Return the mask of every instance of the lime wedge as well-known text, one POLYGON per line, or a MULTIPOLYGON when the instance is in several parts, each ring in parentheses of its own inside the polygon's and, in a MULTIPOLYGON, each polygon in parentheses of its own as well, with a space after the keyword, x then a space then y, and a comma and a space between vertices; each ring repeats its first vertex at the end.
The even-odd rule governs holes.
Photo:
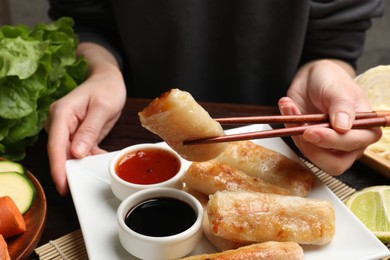
POLYGON ((362 222, 371 231, 384 243, 390 243, 390 186, 372 186, 374 187, 369 187, 355 193, 351 197, 347 199, 346 204, 347 206, 362 222))

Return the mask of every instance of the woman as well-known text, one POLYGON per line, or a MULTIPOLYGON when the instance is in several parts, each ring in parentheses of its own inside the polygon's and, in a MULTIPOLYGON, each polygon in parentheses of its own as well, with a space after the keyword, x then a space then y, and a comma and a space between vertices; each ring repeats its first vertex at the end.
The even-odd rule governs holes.
POLYGON ((100 0, 80 1, 50 0, 50 16, 54 19, 64 16, 74 17, 75 28, 80 37, 78 53, 85 56, 90 64, 90 77, 76 89, 52 105, 46 128, 49 134, 48 149, 52 176, 59 192, 64 195, 68 192, 65 171, 65 160, 104 152, 97 145, 106 136, 120 115, 126 96, 154 98, 171 87, 188 91, 199 101, 210 101, 274 105, 278 104, 282 114, 329 113, 333 129, 318 128, 307 130, 302 136, 294 137, 294 142, 306 157, 330 174, 341 174, 359 157, 367 146, 380 138, 380 129, 360 130, 350 130, 356 111, 370 111, 370 105, 360 89, 354 82, 356 61, 361 54, 366 30, 370 27, 370 19, 383 13, 383 4, 382 0, 271 0, 267 1, 245 0, 168 0, 162 1, 140 0, 100 0))

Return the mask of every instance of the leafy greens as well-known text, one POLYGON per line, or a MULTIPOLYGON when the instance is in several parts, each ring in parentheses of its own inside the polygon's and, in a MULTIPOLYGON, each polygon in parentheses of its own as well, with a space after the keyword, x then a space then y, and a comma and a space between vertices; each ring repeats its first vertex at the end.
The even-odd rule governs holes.
POLYGON ((48 109, 51 103, 68 93, 85 80, 87 73, 87 61, 82 57, 77 57, 76 52, 78 39, 73 30, 74 21, 70 18, 64 17, 50 24, 39 24, 32 28, 22 25, 11 26, 7 25, 0 27, 0 156, 14 160, 19 160, 23 158, 27 147, 31 145, 37 140, 39 132, 41 131, 48 116, 48 109))

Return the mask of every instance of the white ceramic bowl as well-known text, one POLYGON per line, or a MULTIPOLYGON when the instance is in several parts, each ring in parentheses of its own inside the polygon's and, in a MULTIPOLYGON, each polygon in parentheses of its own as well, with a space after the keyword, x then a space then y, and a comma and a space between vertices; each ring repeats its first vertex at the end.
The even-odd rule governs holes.
POLYGON ((118 199, 123 200, 130 195, 137 191, 145 189, 163 187, 177 188, 180 189, 182 188, 182 183, 180 180, 183 175, 185 171, 185 160, 181 158, 178 154, 163 143, 155 144, 149 144, 139 144, 127 147, 118 152, 111 160, 109 166, 109 172, 111 184, 111 189, 113 193, 118 199), (171 178, 167 180, 157 183, 153 184, 137 184, 126 181, 119 177, 116 172, 115 168, 119 160, 125 156, 126 154, 140 150, 144 150, 146 149, 160 149, 168 152, 178 159, 180 166, 179 171, 171 178))
MULTIPOLYGON (((151 260, 156 259, 160 260, 171 259, 176 259, 184 256, 193 251, 199 242, 202 236, 202 225, 203 207, 197 199, 188 193, 184 191, 172 188, 158 188, 139 191, 131 195, 122 201, 117 211, 117 222, 119 238, 122 245, 129 253, 138 258, 151 260), (125 218, 130 210, 141 203, 149 199, 156 198, 168 198, 166 197, 177 199, 183 201, 189 205, 194 209, 196 218, 194 223, 187 229, 177 234, 160 237, 144 235, 134 231, 127 226, 125 222, 125 218)), ((158 216, 155 216, 155 220, 158 221, 158 216)))

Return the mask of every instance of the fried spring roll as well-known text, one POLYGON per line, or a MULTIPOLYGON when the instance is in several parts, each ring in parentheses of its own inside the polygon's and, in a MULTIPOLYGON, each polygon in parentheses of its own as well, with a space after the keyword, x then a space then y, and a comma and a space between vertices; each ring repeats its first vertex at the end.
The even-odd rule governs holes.
POLYGON ((211 230, 210 224, 208 218, 207 212, 205 209, 202 224, 202 230, 203 234, 207 239, 210 243, 214 245, 216 249, 220 251, 224 251, 234 249, 251 244, 253 243, 247 243, 237 242, 229 240, 227 240, 221 237, 215 235, 211 230))
POLYGON ((211 160, 209 161, 192 163, 181 180, 189 187, 199 191, 207 195, 211 195, 218 191, 227 190, 235 191, 236 190, 242 190, 288 195, 288 190, 269 183, 265 182, 258 178, 250 176, 226 164, 211 160))
POLYGON ((241 247, 240 248, 217 253, 210 254, 206 254, 186 257, 180 260, 250 260, 300 260, 304 259, 304 255, 303 250, 297 243, 291 242, 278 242, 271 241, 267 242, 259 243, 241 247))
POLYGON ((259 178, 266 182, 268 182, 281 187, 287 189, 291 195, 306 197, 315 182, 315 177, 313 173, 299 162, 292 160, 277 152, 256 144, 250 141, 242 141, 240 142, 231 142, 228 146, 215 160, 229 165, 237 169, 242 171, 251 176, 259 178))
POLYGON ((209 196, 201 192, 186 185, 184 185, 183 190, 184 191, 190 194, 196 198, 201 204, 203 207, 204 208, 206 207, 208 202, 208 198, 209 196))
POLYGON ((294 196, 287 196, 271 194, 237 191, 236 192, 222 191, 210 196, 207 206, 207 212, 212 232, 216 235, 228 240, 243 242, 286 241, 292 241, 301 244, 306 244, 321 245, 329 243, 333 238, 335 231, 335 216, 332 204, 327 201, 316 199, 311 199, 294 196))
POLYGON ((139 114, 140 120, 143 127, 156 134, 162 138, 166 143, 184 158, 191 161, 204 161, 212 159, 219 155, 223 151, 227 145, 226 143, 211 144, 203 145, 205 144, 183 146, 182 141, 210 137, 223 136, 224 132, 220 124, 211 118, 209 114, 198 104, 188 92, 181 91, 177 89, 172 89, 154 100, 145 108, 139 114))

